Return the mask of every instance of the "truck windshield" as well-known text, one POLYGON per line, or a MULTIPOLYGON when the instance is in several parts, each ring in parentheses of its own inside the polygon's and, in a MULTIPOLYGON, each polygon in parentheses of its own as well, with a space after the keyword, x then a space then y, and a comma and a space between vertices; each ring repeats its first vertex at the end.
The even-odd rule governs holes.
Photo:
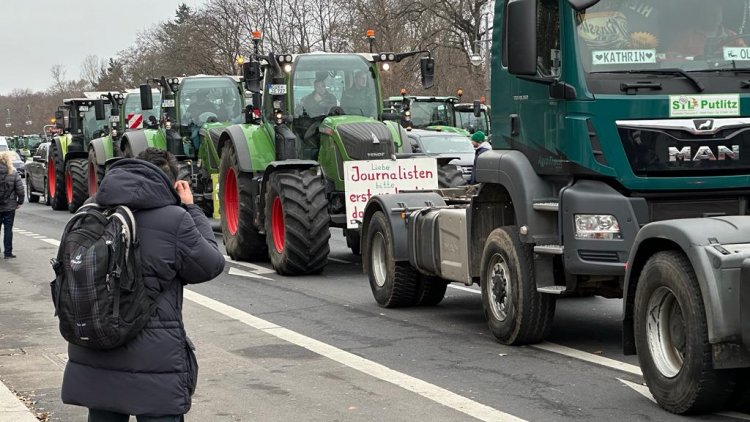
POLYGON ((315 117, 327 115, 333 107, 341 107, 347 115, 360 115, 374 118, 378 118, 378 98, 377 81, 373 73, 370 69, 370 64, 364 57, 353 54, 341 55, 329 54, 298 56, 292 79, 292 97, 295 117, 315 117))
POLYGON ((749 21, 750 3, 746 0, 601 0, 596 5, 576 14, 577 34, 582 63, 587 72, 601 72, 645 69, 681 69, 687 71, 695 71, 750 66, 750 26, 749 21))

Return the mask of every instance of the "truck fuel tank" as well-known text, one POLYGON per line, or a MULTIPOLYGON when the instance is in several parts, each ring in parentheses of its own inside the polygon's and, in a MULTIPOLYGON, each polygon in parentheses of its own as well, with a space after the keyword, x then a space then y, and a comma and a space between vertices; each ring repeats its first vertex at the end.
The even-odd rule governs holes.
POLYGON ((412 212, 408 218, 408 240, 409 260, 412 266, 422 273, 437 276, 452 281, 461 282, 467 285, 473 284, 469 269, 468 248, 468 238, 466 217, 467 213, 465 207, 449 207, 447 208, 429 208, 412 212))

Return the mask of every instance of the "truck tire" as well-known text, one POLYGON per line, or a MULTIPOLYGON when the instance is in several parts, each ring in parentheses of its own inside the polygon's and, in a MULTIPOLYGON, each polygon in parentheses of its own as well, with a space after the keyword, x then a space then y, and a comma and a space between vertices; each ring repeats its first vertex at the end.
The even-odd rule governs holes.
POLYGON ((407 262, 395 262, 393 255, 393 244, 392 235, 388 227, 386 217, 380 210, 372 215, 366 236, 366 255, 363 259, 374 298, 379 306, 387 308, 394 308, 414 305, 418 300, 418 281, 419 273, 407 262))
POLYGON ((266 241, 265 236, 259 233, 254 223, 254 199, 251 187, 252 183, 251 174, 240 171, 237 154, 233 146, 229 142, 223 149, 220 164, 219 202, 221 219, 221 224, 225 247, 229 256, 234 260, 242 260, 246 261, 267 259, 266 241))
POLYGON ((58 148, 56 143, 52 142, 49 148, 48 155, 48 163, 47 167, 48 173, 48 183, 49 203, 53 210, 63 210, 68 208, 65 189, 65 170, 63 160, 62 153, 58 148))
POLYGON ((278 171, 271 174, 267 184, 265 202, 265 221, 266 241, 272 265, 280 275, 296 275, 313 274, 321 272, 327 263, 330 250, 329 245, 330 233, 329 224, 330 220, 324 182, 315 169, 301 170, 278 171))
POLYGON ((735 381, 730 371, 713 369, 712 347, 708 340, 707 321, 699 284, 689 259, 681 251, 662 251, 653 255, 646 263, 640 275, 635 295, 634 312, 635 343, 644 379, 654 398, 665 409, 675 414, 701 413, 719 409, 725 405, 733 392, 735 381))
POLYGON ((361 255, 361 236, 359 230, 344 229, 347 246, 351 249, 353 255, 357 255, 357 256, 361 255))
POLYGON ((27 174, 26 179, 26 188, 27 198, 29 203, 38 203, 39 201, 39 196, 35 194, 32 193, 32 185, 30 179, 30 175, 27 174))
POLYGON ((438 184, 440 188, 449 188, 463 186, 468 183, 464 177, 462 172, 455 165, 451 164, 445 164, 438 167, 438 184))
POLYGON ((98 190, 98 188, 105 173, 105 167, 97 164, 96 155, 94 148, 90 148, 88 156, 88 188, 89 196, 93 196, 98 190))
POLYGON ((448 282, 440 277, 420 275, 418 280, 417 301, 416 305, 423 306, 434 306, 440 303, 444 298, 447 288, 448 282))
POLYGON ((492 231, 486 241, 482 257, 480 281, 483 307, 490 331, 502 344, 513 345, 533 344, 544 340, 550 331, 555 309, 555 300, 553 296, 537 292, 534 273, 532 246, 520 241, 517 226, 506 226, 492 231))
POLYGON ((88 197, 88 182, 87 159, 70 159, 65 166, 65 177, 66 195, 69 212, 74 214, 80 207, 88 197))

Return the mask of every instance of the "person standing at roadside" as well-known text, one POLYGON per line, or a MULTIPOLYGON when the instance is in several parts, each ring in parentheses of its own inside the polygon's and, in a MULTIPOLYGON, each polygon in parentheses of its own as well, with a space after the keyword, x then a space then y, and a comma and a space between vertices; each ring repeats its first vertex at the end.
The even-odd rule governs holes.
POLYGON ((63 403, 87 407, 89 411, 88 422, 127 422, 132 414, 140 422, 174 422, 182 420, 191 407, 191 398, 197 385, 198 367, 193 345, 186 335, 182 313, 184 285, 209 281, 222 273, 225 263, 223 255, 219 250, 209 222, 200 207, 194 205, 189 183, 177 179, 178 172, 176 159, 171 153, 149 147, 135 159, 122 159, 111 166, 91 201, 101 206, 110 207, 125 205, 133 211, 139 239, 143 281, 146 289, 156 297, 156 307, 145 327, 130 341, 115 349, 99 350, 68 344, 69 359, 64 372, 61 396, 63 403))
POLYGON ((470 138, 470 139, 475 150, 474 164, 471 177, 470 184, 477 184, 476 178, 477 159, 481 154, 487 151, 492 150, 492 147, 490 143, 486 141, 486 135, 481 131, 476 131, 470 138))
POLYGON ((12 164, 14 152, 2 152, 0 155, 0 224, 4 233, 3 240, 3 254, 6 259, 17 257, 13 253, 13 244, 12 246, 13 235, 12 231, 16 212, 24 202, 25 196, 24 186, 20 176, 12 164))

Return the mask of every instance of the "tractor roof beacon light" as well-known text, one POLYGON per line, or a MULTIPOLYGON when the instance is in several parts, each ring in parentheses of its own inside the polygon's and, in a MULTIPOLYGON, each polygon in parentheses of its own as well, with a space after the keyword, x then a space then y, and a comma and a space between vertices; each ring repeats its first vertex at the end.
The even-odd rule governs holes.
POLYGON ((460 87, 457 91, 457 97, 460 99, 463 95, 463 89, 460 89, 460 87))
POLYGON ((373 51, 373 47, 375 39, 375 31, 372 29, 368 29, 366 33, 366 38, 369 45, 369 50, 371 54, 373 51))

